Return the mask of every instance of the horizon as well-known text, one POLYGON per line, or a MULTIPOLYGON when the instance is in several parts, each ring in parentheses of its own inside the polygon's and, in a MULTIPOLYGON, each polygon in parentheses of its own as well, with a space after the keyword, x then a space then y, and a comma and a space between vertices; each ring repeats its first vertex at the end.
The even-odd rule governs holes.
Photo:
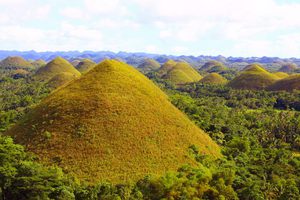
POLYGON ((264 57, 295 58, 300 57, 300 12, 300 1, 294 0, 261 0, 248 1, 228 0, 220 1, 214 0, 209 2, 202 0, 173 1, 169 0, 129 0, 125 2, 120 0, 75 0, 70 5, 67 1, 49 0, 0 0, 0 41, 2 49, 22 51, 34 50, 38 52, 53 51, 82 51, 89 48, 91 52, 100 50, 115 52, 142 52, 152 54, 172 55, 176 56, 185 55, 221 55, 225 57, 264 57))

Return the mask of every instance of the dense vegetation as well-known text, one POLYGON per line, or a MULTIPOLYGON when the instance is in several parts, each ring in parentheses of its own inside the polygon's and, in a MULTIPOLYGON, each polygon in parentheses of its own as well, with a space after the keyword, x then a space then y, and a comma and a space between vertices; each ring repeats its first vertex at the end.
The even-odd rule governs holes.
MULTIPOLYGON (((201 154, 197 145, 190 146, 189 155, 198 162, 197 166, 184 165, 176 171, 170 172, 159 177, 147 176, 131 184, 113 184, 99 181, 98 184, 88 185, 69 175, 59 167, 47 167, 39 164, 37 157, 25 152, 21 145, 14 144, 11 138, 0 136, 0 199, 102 199, 111 200, 124 199, 128 200, 141 199, 153 200, 164 199, 192 199, 300 199, 300 92, 277 92, 242 90, 237 90, 221 85, 210 85, 199 83, 193 83, 177 88, 171 83, 157 77, 154 73, 150 73, 149 77, 165 90, 173 104, 188 115, 195 123, 212 137, 222 148, 223 157, 216 160, 201 154)), ((50 91, 45 85, 33 81, 28 78, 1 78, 0 83, 0 125, 2 131, 17 121, 31 107, 47 96, 50 91)))

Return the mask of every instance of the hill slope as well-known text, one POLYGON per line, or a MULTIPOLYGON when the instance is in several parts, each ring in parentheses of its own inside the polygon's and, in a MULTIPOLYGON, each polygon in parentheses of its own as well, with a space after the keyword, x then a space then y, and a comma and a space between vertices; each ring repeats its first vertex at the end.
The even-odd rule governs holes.
POLYGON ((272 73, 276 76, 280 79, 281 79, 285 78, 289 76, 290 75, 284 72, 274 72, 276 73, 272 73))
POLYGON ((275 75, 270 73, 260 66, 261 65, 254 64, 246 66, 243 71, 236 77, 228 83, 228 87, 229 86, 235 89, 242 89, 257 90, 264 89, 276 82, 279 78, 275 75))
POLYGON ((106 60, 70 84, 56 91, 49 96, 20 122, 6 133, 15 137, 16 141, 24 145, 31 151, 37 154, 42 161, 49 164, 56 162, 66 170, 74 174, 81 179, 92 183, 106 179, 113 182, 126 182, 130 180, 136 180, 147 174, 161 174, 169 170, 173 170, 185 163, 194 163, 193 159, 187 156, 187 148, 192 144, 199 146, 200 152, 219 156, 219 149, 209 136, 197 127, 182 113, 169 102, 166 95, 152 82, 131 66, 114 60, 106 60))
POLYGON ((227 83, 227 80, 219 74, 217 73, 210 73, 200 80, 201 83, 210 84, 223 84, 227 83))
POLYGON ((160 77, 161 77, 167 74, 168 72, 169 71, 178 63, 173 60, 169 60, 167 61, 159 68, 157 72, 160 77))
POLYGON ((153 59, 146 59, 137 67, 144 72, 148 72, 156 70, 160 68, 160 64, 158 62, 153 59))
POLYGON ((268 90, 277 91, 285 90, 286 91, 299 90, 300 88, 300 75, 298 74, 294 74, 296 75, 291 75, 287 77, 276 82, 268 88, 268 90))
POLYGON ((8 57, 1 61, 0 64, 0 68, 5 69, 13 69, 11 70, 20 69, 31 69, 35 67, 32 64, 21 57, 17 56, 13 56, 15 57, 8 57))
POLYGON ((297 65, 294 63, 287 63, 285 64, 277 71, 282 72, 288 72, 286 73, 293 72, 296 68, 297 70, 297 65))
POLYGON ((61 73, 65 72, 70 73, 77 77, 81 75, 79 71, 78 71, 66 60, 60 57, 58 57, 56 58, 43 67, 39 68, 35 75, 34 76, 35 79, 40 80, 46 81, 61 73))
POLYGON ((80 76, 77 76, 71 73, 67 72, 64 72, 60 73, 51 78, 46 84, 47 84, 47 86, 53 89, 57 88, 66 84, 79 77, 80 76))
POLYGON ((227 70, 227 68, 223 63, 216 61, 208 61, 210 62, 206 62, 200 69, 201 71, 205 71, 210 73, 223 71, 226 70, 227 70))
POLYGON ((166 75, 161 78, 163 78, 168 80, 173 83, 177 85, 188 83, 196 82, 200 80, 202 77, 196 70, 187 63, 185 62, 178 62, 173 68, 168 71, 166 75))
POLYGON ((76 68, 79 72, 84 73, 88 71, 96 65, 97 64, 93 61, 89 59, 83 59, 83 60, 79 62, 76 66, 76 68))

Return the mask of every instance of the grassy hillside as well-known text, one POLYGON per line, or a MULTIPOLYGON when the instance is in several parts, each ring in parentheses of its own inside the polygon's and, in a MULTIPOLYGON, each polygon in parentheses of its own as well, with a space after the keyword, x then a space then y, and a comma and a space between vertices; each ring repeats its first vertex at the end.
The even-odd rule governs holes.
POLYGON ((39 68, 35 75, 34 76, 35 79, 40 80, 46 81, 61 73, 65 72, 73 74, 75 76, 79 76, 81 75, 79 71, 74 68, 68 61, 60 57, 58 57, 56 58, 43 67, 39 68))
POLYGON ((223 63, 216 61, 208 61, 210 62, 206 62, 200 69, 201 71, 205 71, 210 73, 214 72, 218 72, 222 71, 227 70, 227 68, 223 63))
POLYGON ((210 137, 196 126, 182 113, 171 104, 165 94, 147 78, 131 66, 114 60, 106 60, 101 63, 72 83, 54 92, 39 105, 20 122, 6 133, 13 136, 17 142, 25 145, 27 149, 37 154, 42 162, 49 164, 57 164, 62 167, 68 172, 74 174, 80 179, 93 183, 100 180, 108 180, 114 182, 125 182, 138 179, 148 174, 162 174, 169 170, 175 170, 185 163, 194 163, 193 159, 187 156, 187 150, 190 145, 194 144, 199 147, 201 153, 219 156, 219 147, 212 141, 210 137))
POLYGON ((291 75, 285 78, 278 81, 271 85, 268 89, 274 91, 278 91, 283 90, 287 91, 298 90, 300 89, 300 75, 298 74, 294 74, 296 75, 291 75))
POLYGON ((149 72, 152 71, 157 70, 161 67, 159 63, 153 59, 145 59, 138 67, 141 71, 145 72, 149 72))
POLYGON ((30 63, 37 68, 44 66, 47 64, 43 59, 39 59, 37 60, 36 60, 32 62, 30 63))
POLYGON ((242 89, 257 90, 264 89, 268 87, 274 83, 279 79, 276 75, 272 74, 267 71, 261 66, 257 64, 253 64, 245 67, 243 71, 236 77, 228 83, 228 87, 229 86, 235 89, 242 89))
POLYGON ((178 62, 173 68, 168 71, 168 72, 163 78, 168 80, 173 83, 177 85, 188 83, 195 82, 199 81, 202 77, 194 68, 187 63, 185 62, 178 62))
POLYGON ((79 62, 76 66, 76 68, 79 72, 84 73, 88 71, 96 65, 97 64, 93 61, 89 59, 83 59, 83 60, 79 62))
POLYGON ((31 69, 35 67, 32 64, 21 57, 17 56, 13 56, 15 57, 8 57, 1 61, 0 64, 0 68, 5 69, 13 70, 16 69, 31 69))
POLYGON ((77 76, 71 73, 67 72, 63 72, 61 73, 60 73, 56 75, 52 78, 46 83, 47 87, 49 87, 53 89, 57 88, 66 84, 72 81, 73 80, 77 79, 80 76, 77 76))
POLYGON ((157 72, 160 77, 161 77, 167 74, 168 72, 169 71, 178 63, 173 60, 169 60, 163 64, 158 70, 157 72))
POLYGON ((285 64, 277 71, 282 72, 288 72, 286 73, 293 72, 296 68, 297 70, 297 65, 294 63, 287 63, 285 64))
POLYGON ((285 78, 289 76, 290 75, 284 72, 274 72, 276 73, 272 73, 276 76, 280 79, 281 79, 285 78))
POLYGON ((200 80, 201 83, 212 84, 224 84, 228 82, 227 79, 226 79, 219 74, 217 73, 210 73, 200 80))

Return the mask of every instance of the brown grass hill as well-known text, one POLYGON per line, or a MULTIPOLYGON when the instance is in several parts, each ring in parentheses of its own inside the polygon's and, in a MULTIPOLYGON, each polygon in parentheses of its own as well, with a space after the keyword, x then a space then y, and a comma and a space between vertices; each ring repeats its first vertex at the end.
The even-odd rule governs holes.
POLYGON ((82 61, 78 59, 74 59, 76 60, 72 60, 70 63, 75 67, 82 61))
POLYGON ((300 90, 300 74, 295 74, 287 77, 276 82, 269 87, 268 90, 275 91, 287 91, 300 90))
POLYGON ((81 180, 93 183, 106 180, 118 183, 134 181, 148 174, 162 174, 169 170, 174 170, 186 163, 194 163, 193 159, 186 155, 188 147, 193 144, 197 145, 202 153, 211 155, 219 156, 219 148, 217 144, 168 101, 167 96, 151 81, 133 67, 115 60, 105 60, 88 72, 66 86, 59 89, 54 92, 44 100, 21 121, 9 130, 6 134, 13 136, 16 142, 23 144, 29 150, 38 155, 42 162, 50 164, 57 163, 67 171, 75 175, 81 180))
POLYGON ((47 64, 43 59, 40 59, 36 60, 30 63, 34 66, 36 67, 34 68, 38 68, 46 65, 47 64))
POLYGON ((169 60, 167 61, 157 70, 157 74, 161 77, 167 74, 167 73, 178 63, 173 60, 169 60))
POLYGON ((148 59, 150 58, 146 59, 138 66, 139 67, 137 68, 143 72, 148 72, 158 70, 161 66, 158 62, 153 59, 148 59))
POLYGON ((60 73, 51 78, 46 84, 46 86, 52 89, 55 89, 59 87, 69 83, 73 80, 77 79, 79 76, 73 74, 68 72, 64 72, 60 73))
POLYGON ((294 63, 287 63, 283 65, 278 71, 280 72, 284 72, 288 73, 293 72, 296 68, 297 70, 297 65, 294 63))
POLYGON ((47 81, 59 74, 65 72, 70 73, 77 77, 81 75, 79 71, 75 69, 75 67, 71 65, 68 61, 60 57, 58 57, 56 58, 43 67, 39 68, 37 72, 35 73, 34 78, 38 80, 47 81))
POLYGON ((32 64, 21 57, 17 56, 12 56, 14 57, 8 57, 1 61, 0 64, 0 69, 13 70, 22 69, 29 70, 34 68, 34 66, 32 64))
POLYGON ((82 73, 85 73, 95 66, 96 66, 96 63, 93 61, 89 59, 84 59, 81 61, 75 66, 78 71, 82 73))
POLYGON ((235 89, 239 89, 258 90, 265 89, 274 83, 279 79, 276 75, 272 74, 264 69, 263 67, 257 64, 253 64, 246 66, 242 72, 236 77, 228 83, 228 87, 229 86, 235 89))
POLYGON ((290 75, 284 72, 274 72, 276 73, 272 73, 280 79, 283 79, 289 76, 290 75))
POLYGON ((211 73, 209 74, 204 77, 199 81, 200 83, 209 84, 214 84, 219 85, 226 84, 228 82, 227 79, 226 79, 219 74, 217 73, 211 73))
POLYGON ((197 82, 203 77, 191 66, 188 63, 184 62, 179 62, 170 70, 169 70, 167 74, 162 77, 164 79, 168 80, 176 85, 180 85, 188 83, 197 82))
POLYGON ((209 61, 204 64, 200 69, 201 71, 205 71, 211 73, 215 72, 219 72, 227 70, 227 67, 222 63, 217 61, 211 60, 213 61, 209 61))

